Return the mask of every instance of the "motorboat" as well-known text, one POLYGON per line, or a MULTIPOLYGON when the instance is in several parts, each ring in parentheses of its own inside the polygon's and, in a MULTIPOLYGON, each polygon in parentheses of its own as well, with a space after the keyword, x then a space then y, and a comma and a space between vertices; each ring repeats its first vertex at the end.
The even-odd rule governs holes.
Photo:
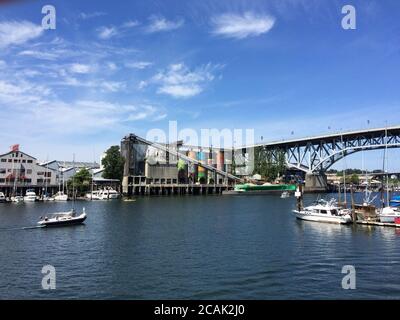
POLYGON ((22 203, 24 201, 24 197, 19 195, 15 195, 17 196, 12 196, 11 198, 11 202, 16 203, 22 203))
POLYGON ((400 207, 383 207, 378 213, 378 215, 380 222, 387 223, 395 223, 396 218, 400 218, 400 207))
POLYGON ((78 215, 77 214, 75 210, 75 209, 65 212, 54 213, 44 217, 40 217, 41 220, 37 224, 44 227, 52 227, 65 226, 81 224, 86 220, 87 216, 85 210, 85 208, 83 208, 82 213, 78 215))
POLYGON ((101 196, 103 200, 114 199, 118 199, 120 196, 120 194, 115 190, 111 188, 110 189, 106 189, 101 191, 101 196))
POLYGON ((33 189, 28 189, 26 192, 26 193, 23 199, 26 202, 33 202, 37 201, 37 197, 36 194, 33 189))
POLYGON ((99 190, 90 192, 85 195, 85 198, 89 200, 108 200, 117 199, 121 196, 120 195, 116 190, 112 189, 107 189, 103 190, 99 190))
POLYGON ((288 191, 284 191, 283 193, 282 191, 281 198, 289 198, 290 197, 290 193, 288 191))
POLYGON ((68 196, 66 193, 65 195, 63 191, 59 191, 59 193, 58 191, 54 197, 54 200, 57 201, 68 201, 68 196))
POLYGON ((0 192, 0 203, 5 202, 6 202, 6 198, 3 192, 0 192))
POLYGON ((42 201, 55 201, 55 198, 54 197, 50 197, 48 194, 44 194, 42 197, 42 201))
POLYGON ((301 210, 292 210, 298 219, 310 221, 332 223, 347 224, 352 222, 351 214, 350 210, 340 208, 337 204, 335 199, 328 201, 324 200, 320 200, 305 208, 301 210))
POLYGON ((85 197, 88 200, 102 200, 101 196, 100 195, 100 191, 93 191, 91 192, 86 194, 85 197))

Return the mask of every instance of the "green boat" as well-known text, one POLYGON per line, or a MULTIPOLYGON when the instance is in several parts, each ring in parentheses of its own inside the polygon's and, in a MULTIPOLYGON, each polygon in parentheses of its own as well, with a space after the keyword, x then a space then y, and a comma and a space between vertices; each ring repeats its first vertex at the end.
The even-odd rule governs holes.
POLYGON ((295 192, 296 190, 296 185, 292 184, 266 184, 262 185, 248 184, 241 184, 235 186, 234 190, 224 192, 224 194, 244 194, 242 193, 251 194, 257 194, 272 193, 291 192, 295 192))

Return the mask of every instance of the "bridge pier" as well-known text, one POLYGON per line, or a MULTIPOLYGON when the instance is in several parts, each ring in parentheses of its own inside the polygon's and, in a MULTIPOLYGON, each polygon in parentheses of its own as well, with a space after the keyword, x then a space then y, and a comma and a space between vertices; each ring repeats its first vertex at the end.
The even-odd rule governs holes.
POLYGON ((328 191, 327 176, 323 173, 307 173, 305 176, 305 192, 312 193, 324 192, 328 191))

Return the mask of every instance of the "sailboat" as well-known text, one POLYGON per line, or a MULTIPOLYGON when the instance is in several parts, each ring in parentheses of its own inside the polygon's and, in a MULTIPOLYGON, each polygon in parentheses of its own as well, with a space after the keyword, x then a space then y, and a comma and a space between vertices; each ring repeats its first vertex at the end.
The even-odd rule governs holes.
POLYGON ((63 173, 62 171, 62 192, 61 189, 61 184, 59 181, 59 190, 54 197, 54 200, 57 201, 68 201, 68 195, 64 193, 65 187, 64 171, 63 173))
POLYGON ((384 187, 382 183, 382 207, 380 211, 379 209, 378 215, 381 222, 388 223, 394 223, 397 221, 396 220, 400 219, 400 208, 390 206, 389 199, 390 198, 389 191, 389 177, 387 169, 388 169, 388 159, 387 150, 388 138, 387 127, 385 130, 385 149, 383 162, 384 164, 384 171, 386 174, 386 203, 385 205, 385 200, 383 195, 384 191, 384 187))
POLYGON ((364 220, 375 221, 378 219, 377 214, 377 209, 375 205, 373 204, 377 196, 372 197, 372 192, 369 187, 369 180, 367 172, 368 171, 364 169, 364 151, 362 151, 362 170, 365 171, 365 175, 366 185, 364 193, 363 202, 360 204, 354 204, 353 193, 352 196, 353 209, 357 218, 357 219, 364 220))
POLYGON ((13 161, 12 170, 12 176, 14 176, 13 191, 11 198, 11 202, 18 203, 20 203, 24 201, 24 197, 21 195, 17 195, 17 181, 18 179, 17 170, 14 170, 14 163, 13 161))
MULTIPOLYGON (((86 220, 87 216, 84 207, 80 214, 77 214, 74 205, 75 205, 75 201, 74 176, 72 179, 73 202, 73 206, 71 210, 66 212, 62 212, 54 213, 44 217, 40 217, 40 221, 37 223, 41 226, 48 227, 67 226, 81 224, 86 220)), ((75 158, 74 161, 75 164, 75 158)))

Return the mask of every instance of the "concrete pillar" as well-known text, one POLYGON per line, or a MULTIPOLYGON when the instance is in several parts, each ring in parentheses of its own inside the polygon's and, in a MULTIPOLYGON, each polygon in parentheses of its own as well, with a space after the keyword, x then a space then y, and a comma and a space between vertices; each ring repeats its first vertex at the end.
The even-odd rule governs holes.
POLYGON ((327 176, 323 173, 307 173, 305 177, 305 187, 304 191, 309 193, 316 192, 314 193, 320 192, 324 192, 328 191, 327 176))

